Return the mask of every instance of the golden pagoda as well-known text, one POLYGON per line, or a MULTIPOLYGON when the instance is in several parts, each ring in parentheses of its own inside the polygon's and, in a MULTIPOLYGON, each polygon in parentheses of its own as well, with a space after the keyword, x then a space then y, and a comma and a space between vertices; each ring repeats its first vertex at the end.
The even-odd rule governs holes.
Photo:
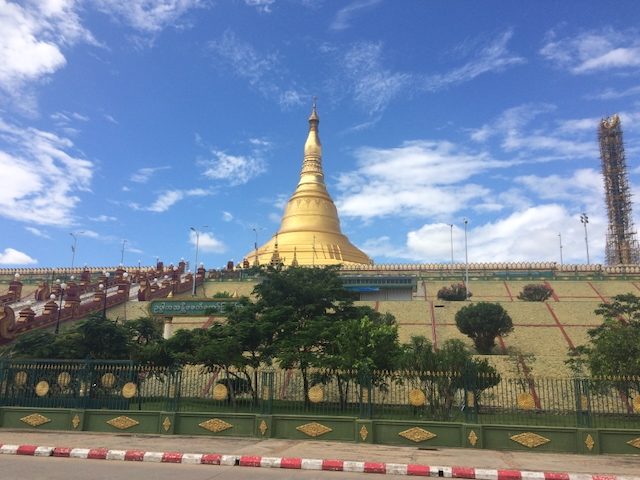
POLYGON ((315 265, 356 264, 373 264, 372 260, 363 252, 353 245, 341 231, 337 210, 325 186, 322 165, 322 150, 318 130, 319 120, 315 102, 309 120, 309 132, 304 148, 304 158, 299 182, 295 191, 288 202, 278 232, 265 244, 247 254, 246 258, 250 265, 275 264, 309 266, 315 265))

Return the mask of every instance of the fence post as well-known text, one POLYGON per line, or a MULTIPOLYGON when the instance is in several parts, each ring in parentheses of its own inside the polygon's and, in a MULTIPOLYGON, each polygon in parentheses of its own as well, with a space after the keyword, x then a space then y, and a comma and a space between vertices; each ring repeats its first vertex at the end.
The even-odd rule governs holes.
POLYGON ((269 368, 262 372, 262 394, 260 399, 261 407, 261 413, 263 414, 270 415, 272 412, 273 394, 274 377, 275 373, 273 368, 269 368))
POLYGON ((575 404, 577 419, 577 427, 591 427, 592 423, 590 403, 589 392, 589 380, 576 378, 574 381, 575 404))
POLYGON ((372 373, 365 369, 358 372, 360 388, 359 397, 359 414, 360 418, 371 418, 372 414, 372 401, 371 397, 372 391, 372 373))

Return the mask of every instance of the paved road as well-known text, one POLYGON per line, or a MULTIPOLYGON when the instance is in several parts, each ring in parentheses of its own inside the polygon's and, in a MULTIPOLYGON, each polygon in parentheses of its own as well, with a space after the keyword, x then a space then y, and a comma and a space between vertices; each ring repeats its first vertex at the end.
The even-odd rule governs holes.
POLYGON ((34 457, 3 455, 0 459, 0 478, 8 480, 135 480, 142 479, 165 480, 237 480, 270 479, 286 480, 290 479, 311 480, 356 480, 371 479, 371 474, 360 473, 311 471, 205 465, 164 464, 99 460, 84 460, 73 458, 34 457))
MULTIPOLYGON (((416 447, 404 447, 381 445, 371 445, 341 442, 240 438, 200 436, 177 436, 114 434, 63 431, 55 432, 4 429, 0 429, 0 444, 27 444, 57 447, 99 448, 152 451, 176 451, 184 453, 209 453, 279 457, 292 457, 414 464, 437 466, 459 466, 494 469, 511 469, 537 471, 627 475, 640 475, 640 455, 607 455, 589 456, 585 455, 442 448, 430 450, 422 450, 416 447)), ((173 467, 192 468, 187 465, 176 465, 162 464, 158 467, 173 467)), ((73 465, 77 459, 58 459, 73 465)), ((0 465, 4 464, 8 455, 0 455, 0 465)), ((343 472, 331 478, 345 478, 343 472)), ((100 464, 101 460, 85 460, 100 464)), ((0 467, 0 478, 12 478, 3 476, 0 467)), ((261 468, 255 470, 264 472, 269 470, 261 468)), ((131 462, 121 462, 127 466, 131 462)), ((232 467, 239 469, 250 467, 232 467)), ((26 459, 38 460, 32 457, 26 459)))

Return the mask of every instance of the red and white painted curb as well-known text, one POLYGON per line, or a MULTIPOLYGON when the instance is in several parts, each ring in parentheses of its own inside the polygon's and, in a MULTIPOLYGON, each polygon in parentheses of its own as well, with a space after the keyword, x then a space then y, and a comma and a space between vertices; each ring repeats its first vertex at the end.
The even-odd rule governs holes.
POLYGON ((313 470, 336 471, 401 475, 472 479, 483 480, 640 480, 640 477, 593 474, 487 469, 467 467, 430 466, 426 465, 366 462, 320 459, 211 454, 197 454, 174 452, 154 452, 138 450, 115 450, 104 448, 77 448, 24 445, 0 445, 0 454, 54 457, 142 462, 195 464, 313 470))

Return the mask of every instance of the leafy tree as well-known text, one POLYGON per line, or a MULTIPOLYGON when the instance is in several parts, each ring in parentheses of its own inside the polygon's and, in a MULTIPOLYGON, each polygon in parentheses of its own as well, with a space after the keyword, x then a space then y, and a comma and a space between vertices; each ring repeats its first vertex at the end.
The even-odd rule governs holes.
POLYGON ((513 326, 512 319, 501 305, 494 303, 484 302, 480 302, 475 304, 465 306, 457 312, 455 316, 456 324, 460 332, 466 335, 472 339, 477 350, 482 354, 489 354, 495 345, 495 337, 498 335, 505 335, 513 330, 513 326))
POLYGON ((145 345, 156 342, 162 339, 163 331, 163 324, 161 320, 149 317, 140 317, 140 318, 129 321, 123 324, 129 331, 133 342, 138 345, 145 345))
POLYGON ((331 326, 328 336, 329 340, 324 348, 323 354, 318 365, 326 369, 323 373, 317 376, 317 380, 325 383, 336 377, 341 408, 346 408, 350 385, 354 383, 365 389, 369 384, 384 387, 382 383, 385 379, 384 370, 396 369, 401 351, 398 341, 398 328, 393 315, 379 313, 368 307, 348 307, 339 311, 336 320, 331 326))
POLYGON ((596 314, 603 317, 603 323, 597 327, 587 331, 591 342, 587 345, 578 347, 575 351, 570 354, 571 358, 566 362, 578 375, 583 375, 586 369, 594 376, 640 376, 640 298, 632 294, 615 295, 610 303, 603 303, 595 310, 596 314))
POLYGON ((464 283, 458 283, 456 284, 452 284, 448 287, 442 287, 437 293, 437 298, 447 301, 462 301, 467 299, 471 297, 472 293, 468 290, 464 283))
POLYGON ((546 300, 551 297, 553 293, 553 289, 549 286, 545 284, 526 284, 520 293, 517 298, 521 300, 528 301, 536 301, 541 302, 546 300))
POLYGON ((299 368, 302 376, 305 401, 307 401, 309 385, 309 368, 320 363, 320 357, 328 341, 326 334, 331 331, 330 326, 338 317, 337 312, 352 304, 354 296, 345 289, 337 273, 338 266, 319 267, 290 267, 286 269, 269 268, 263 272, 263 281, 254 288, 254 293, 257 297, 257 311, 265 321, 273 326, 276 354, 281 368, 299 368))
POLYGON ((42 359, 53 358, 57 358, 57 351, 55 345, 56 336, 50 331, 39 329, 35 329, 18 336, 15 342, 7 348, 8 355, 20 358, 37 358, 42 359))
POLYGON ((428 408, 433 417, 445 419, 451 416, 455 396, 458 391, 465 390, 474 392, 475 406, 479 406, 481 392, 499 383, 501 378, 486 359, 480 360, 474 359, 472 354, 461 340, 448 340, 443 343, 440 349, 434 350, 431 342, 423 336, 412 336, 409 343, 403 345, 403 353, 399 364, 405 371, 404 375, 418 382, 422 390, 426 391, 429 399, 428 408))

